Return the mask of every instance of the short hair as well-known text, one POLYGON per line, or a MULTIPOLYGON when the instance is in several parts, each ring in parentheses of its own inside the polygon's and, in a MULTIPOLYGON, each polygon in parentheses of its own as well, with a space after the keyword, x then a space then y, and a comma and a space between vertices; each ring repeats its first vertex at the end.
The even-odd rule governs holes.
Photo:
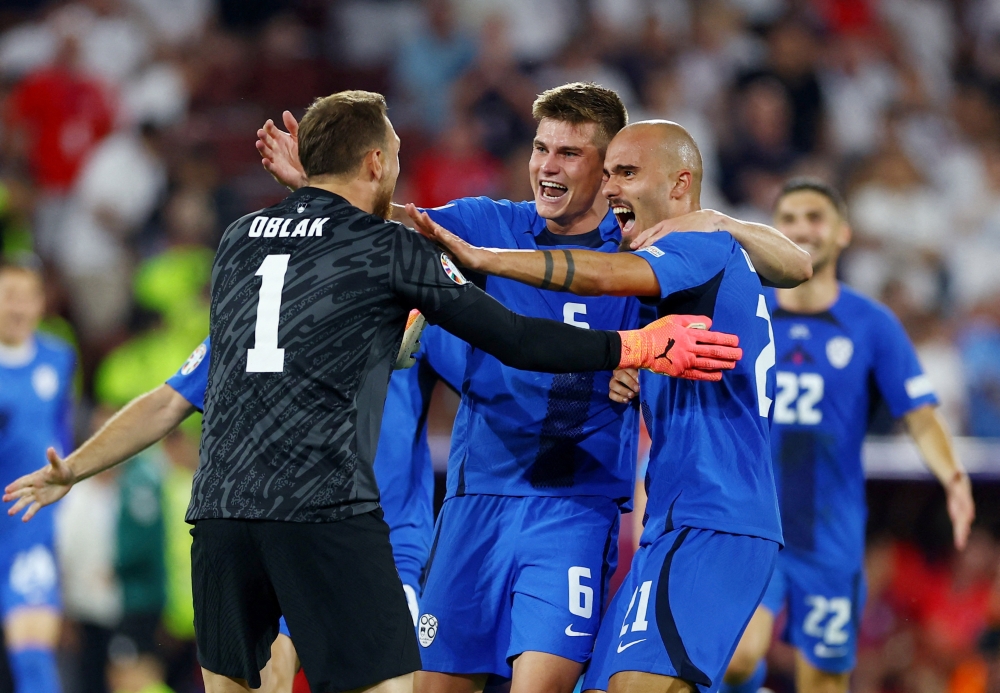
POLYGON ((843 219, 847 219, 847 206, 843 197, 836 188, 822 180, 811 177, 797 177, 789 180, 784 184, 775 202, 775 211, 783 198, 793 193, 805 191, 817 193, 827 198, 838 213, 843 219))
POLYGON ((580 124, 594 122, 597 126, 597 134, 603 142, 602 147, 606 146, 616 134, 628 124, 628 115, 624 104, 616 92, 594 83, 574 82, 550 89, 540 94, 533 103, 532 112, 534 118, 539 121, 545 118, 576 124, 580 124))
POLYGON ((20 251, 0 257, 0 274, 11 272, 20 272, 33 274, 40 280, 43 278, 44 270, 43 264, 39 257, 33 253, 28 251, 20 251))
POLYGON ((349 90, 316 99, 307 110, 299 126, 298 140, 300 162, 307 176, 328 175, 343 175, 357 170, 365 156, 370 150, 386 146, 389 131, 386 101, 381 94, 357 90, 349 90))

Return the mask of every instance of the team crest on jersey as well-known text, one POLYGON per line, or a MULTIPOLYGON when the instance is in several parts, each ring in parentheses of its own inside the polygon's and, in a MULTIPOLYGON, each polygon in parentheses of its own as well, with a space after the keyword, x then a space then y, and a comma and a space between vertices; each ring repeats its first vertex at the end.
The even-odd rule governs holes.
POLYGON ((45 401, 51 400, 57 394, 59 387, 59 378, 55 369, 46 363, 37 367, 32 374, 32 385, 38 397, 45 401))
POLYGON ((842 369, 848 365, 853 355, 853 342, 847 337, 838 336, 831 339, 827 342, 826 349, 826 355, 831 365, 838 369, 842 369))
POLYGON ((297 213, 301 214, 305 211, 309 204, 305 202, 301 202, 297 205, 296 209, 297 213))
POLYGON ((181 369, 181 374, 185 376, 189 375, 197 368, 204 358, 207 352, 207 348, 204 343, 196 348, 189 357, 181 369))
POLYGON ((438 629, 438 621, 436 617, 430 614, 424 614, 420 616, 418 624, 418 639, 421 646, 425 648, 430 646, 434 640, 438 629))
POLYGON ((442 253, 441 256, 441 263, 444 270, 448 277, 458 285, 463 285, 468 282, 466 279, 452 261, 446 254, 442 253))

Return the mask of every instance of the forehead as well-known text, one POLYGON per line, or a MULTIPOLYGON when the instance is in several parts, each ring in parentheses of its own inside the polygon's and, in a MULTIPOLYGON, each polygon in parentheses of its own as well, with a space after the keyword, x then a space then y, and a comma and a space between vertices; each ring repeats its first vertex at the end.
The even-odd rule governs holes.
POLYGON ((7 289, 13 288, 20 289, 29 288, 41 290, 42 286, 41 278, 35 272, 19 269, 5 269, 0 272, 0 287, 7 289))
POLYGON ((824 194, 811 190, 800 190, 785 195, 780 200, 777 209, 777 213, 805 213, 819 211, 826 213, 837 213, 833 203, 824 194))
POLYGON ((617 166, 646 166, 650 165, 654 149, 649 140, 628 131, 621 131, 610 143, 605 159, 605 166, 610 169, 617 166))
POLYGON ((536 133, 536 139, 551 147, 562 146, 570 146, 580 148, 590 145, 595 147, 594 140, 598 126, 593 122, 575 123, 549 118, 541 118, 536 133))

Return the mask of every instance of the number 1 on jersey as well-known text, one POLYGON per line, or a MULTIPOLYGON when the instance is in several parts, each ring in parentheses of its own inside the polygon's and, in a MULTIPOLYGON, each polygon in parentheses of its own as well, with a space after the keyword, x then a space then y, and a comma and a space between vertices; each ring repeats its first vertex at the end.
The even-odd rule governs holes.
POLYGON ((283 286, 290 255, 267 255, 255 275, 262 277, 256 318, 254 347, 248 350, 246 372, 282 372, 284 363, 284 349, 278 348, 278 328, 283 286))

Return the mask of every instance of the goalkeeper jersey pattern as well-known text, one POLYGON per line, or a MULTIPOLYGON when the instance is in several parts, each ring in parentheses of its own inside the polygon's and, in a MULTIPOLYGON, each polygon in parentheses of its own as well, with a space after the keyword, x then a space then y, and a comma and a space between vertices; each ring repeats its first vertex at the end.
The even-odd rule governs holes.
MULTIPOLYGON (((627 503, 632 494, 639 419, 624 405, 608 399, 610 371, 556 375, 512 369, 480 349, 470 348, 452 439, 446 497, 479 494, 522 496, 559 496, 596 495, 627 503)), ((537 214, 534 202, 497 201, 481 197, 460 199, 440 208, 426 210, 433 220, 474 245, 515 249, 572 248, 616 252, 621 240, 618 224, 611 212, 592 233, 560 237, 546 230, 546 221, 537 214)), ((625 297, 586 297, 538 289, 510 279, 492 276, 472 279, 507 308, 527 316, 546 318, 593 329, 618 330, 634 329, 638 324, 638 301, 625 297)))
POLYGON ((651 438, 650 459, 645 480, 648 497, 646 525, 641 540, 644 545, 681 526, 759 537, 781 543, 782 537, 770 455, 769 421, 774 393, 774 342, 763 289, 748 255, 728 232, 706 233, 673 233, 635 254, 649 262, 659 281, 661 298, 655 299, 658 317, 670 314, 706 315, 713 320, 712 330, 738 335, 743 355, 734 370, 724 372, 721 382, 691 381, 640 371, 641 406, 651 438))
POLYGON ((779 307, 774 289, 765 292, 772 317, 777 354, 776 381, 772 434, 773 461, 787 552, 843 570, 861 569, 867 512, 861 451, 871 415, 883 399, 894 417, 900 417, 918 407, 938 403, 935 394, 898 319, 882 305, 842 285, 839 298, 829 310, 815 314, 796 314, 779 307))
POLYGON ((213 353, 209 367, 200 458, 187 519, 229 518, 311 522, 334 521, 378 508, 378 495, 373 466, 387 388, 409 309, 419 308, 432 324, 455 316, 480 294, 430 242, 401 225, 367 214, 333 193, 306 186, 271 208, 243 217, 226 230, 213 265, 210 334, 213 353))

